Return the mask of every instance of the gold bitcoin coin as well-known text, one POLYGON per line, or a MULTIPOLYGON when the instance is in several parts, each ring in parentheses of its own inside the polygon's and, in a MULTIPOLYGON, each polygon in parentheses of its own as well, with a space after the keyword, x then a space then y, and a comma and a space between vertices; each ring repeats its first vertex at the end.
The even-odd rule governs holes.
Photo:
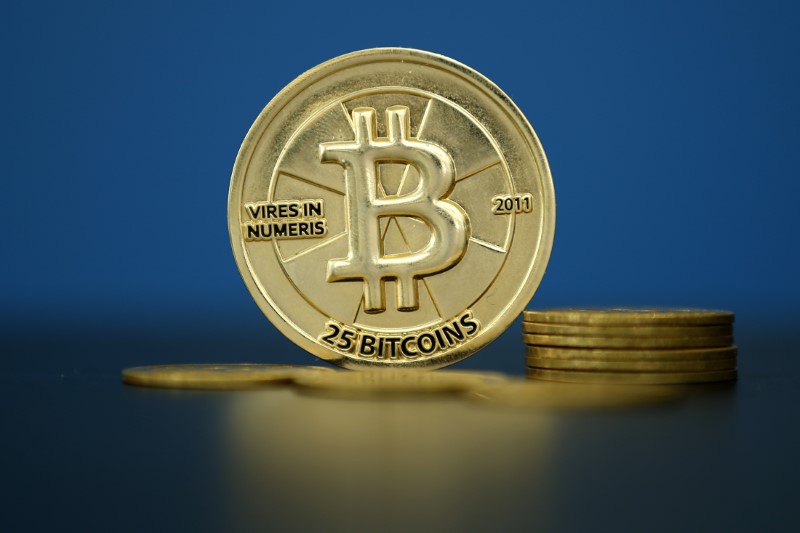
POLYGON ((635 309, 613 308, 611 309, 564 309, 542 310, 526 310, 523 314, 524 320, 528 322, 570 324, 599 325, 617 325, 621 326, 638 325, 665 325, 680 326, 725 325, 733 323, 734 317, 733 312, 718 310, 688 309, 635 309))
POLYGON ((629 326, 599 326, 522 322, 522 328, 524 333, 551 335, 595 336, 602 337, 704 337, 733 336, 733 331, 732 325, 713 326, 639 326, 635 325, 629 326))
POLYGON ((663 348, 686 348, 719 347, 730 346, 734 339, 730 336, 710 337, 594 337, 547 335, 525 334, 523 338, 524 342, 530 345, 564 347, 635 349, 636 348, 652 349, 663 348))
POLYGON ((249 291, 269 320, 296 344, 320 358, 345 367, 441 367, 467 357, 497 337, 513 322, 533 295, 543 275, 553 242, 555 215, 553 184, 542 147, 525 117, 504 93, 482 75, 446 57, 418 50, 387 48, 356 52, 329 61, 300 76, 271 101, 253 124, 236 158, 229 196, 229 228, 235 259, 249 291))
POLYGON ((526 360, 527 367, 562 370, 605 371, 640 372, 687 372, 721 370, 731 370, 737 367, 737 358, 718 359, 694 361, 608 361, 570 359, 538 358, 528 356, 526 360))
POLYGON ((597 383, 620 384, 646 384, 650 385, 665 384, 679 384, 719 382, 736 380, 737 370, 704 371, 696 372, 679 372, 675 373, 665 372, 652 373, 581 371, 554 370, 534 368, 528 368, 527 374, 529 378, 572 383, 597 383))
POLYGON ((469 398, 488 402, 506 407, 553 410, 575 410, 631 407, 679 400, 683 397, 684 390, 680 388, 659 386, 627 388, 622 388, 606 384, 582 384, 560 383, 532 380, 513 381, 500 385, 484 387, 469 393, 469 398))
POLYGON ((276 382, 289 382, 301 375, 332 372, 332 369, 313 366, 259 364, 179 364, 173 365, 141 366, 124 369, 122 373, 123 382, 127 384, 150 387, 190 389, 231 389, 250 388, 276 382))
POLYGON ((625 362, 636 361, 700 361, 736 358, 737 350, 735 346, 720 348, 690 349, 599 349, 565 348, 537 346, 527 346, 526 351, 528 357, 549 359, 570 360, 615 361, 625 362))
POLYGON ((379 371, 345 372, 345 371, 303 376, 295 380, 295 385, 339 395, 448 393, 469 391, 481 387, 505 382, 508 378, 498 373, 459 371, 445 371, 423 372, 411 370, 397 369, 391 372, 379 371))

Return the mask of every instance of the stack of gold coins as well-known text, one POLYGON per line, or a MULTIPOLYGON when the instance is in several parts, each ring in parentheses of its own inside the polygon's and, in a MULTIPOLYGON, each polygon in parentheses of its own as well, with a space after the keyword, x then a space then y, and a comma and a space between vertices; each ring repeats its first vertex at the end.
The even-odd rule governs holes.
POLYGON ((728 381, 736 379, 737 351, 733 343, 733 313, 726 311, 690 309, 559 309, 557 310, 525 311, 523 315, 523 338, 527 348, 528 377, 553 381, 599 383, 642 384, 677 384, 728 381))

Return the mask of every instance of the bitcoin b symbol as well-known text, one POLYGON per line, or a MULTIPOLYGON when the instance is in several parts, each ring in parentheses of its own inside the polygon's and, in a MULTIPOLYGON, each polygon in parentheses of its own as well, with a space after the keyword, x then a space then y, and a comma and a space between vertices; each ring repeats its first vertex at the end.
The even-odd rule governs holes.
POLYGON ((418 278, 446 271, 457 263, 466 251, 470 230, 468 217, 460 206, 447 198, 455 183, 455 168, 451 156, 439 145, 410 137, 409 109, 404 106, 392 106, 386 109, 387 138, 376 138, 376 113, 374 108, 358 108, 353 111, 355 141, 320 143, 320 160, 324 163, 336 163, 344 166, 347 197, 347 211, 349 250, 347 257, 328 261, 327 278, 328 282, 362 280, 364 284, 364 312, 379 313, 385 311, 384 279, 395 279, 397 288, 397 310, 412 311, 419 309, 418 278), (431 228, 431 237, 424 249, 408 254, 383 256, 379 218, 387 216, 407 216, 422 219, 431 228), (419 185, 412 193, 392 198, 379 198, 377 194, 378 162, 406 163, 415 167, 419 174, 419 185))

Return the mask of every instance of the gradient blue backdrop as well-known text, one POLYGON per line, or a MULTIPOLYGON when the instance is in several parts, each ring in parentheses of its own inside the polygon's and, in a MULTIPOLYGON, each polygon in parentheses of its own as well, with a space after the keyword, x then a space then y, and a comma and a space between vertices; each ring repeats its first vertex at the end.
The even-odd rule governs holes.
POLYGON ((283 342, 252 302, 236 269, 227 234, 226 205, 230 171, 240 143, 253 120, 273 95, 306 69, 342 53, 375 46, 407 46, 439 52, 468 64, 493 80, 516 101, 538 132, 551 163, 558 203, 556 240, 549 267, 533 306, 648 304, 721 307, 736 310, 741 322, 795 318, 800 292, 797 281, 799 67, 798 11, 790 2, 696 1, 618 2, 379 2, 364 4, 328 2, 6 2, 0 16, 2 175, 3 258, 0 275, 4 332, 31 331, 46 337, 58 328, 87 336, 114 328, 140 334, 186 322, 204 330, 249 332, 260 341, 283 342))

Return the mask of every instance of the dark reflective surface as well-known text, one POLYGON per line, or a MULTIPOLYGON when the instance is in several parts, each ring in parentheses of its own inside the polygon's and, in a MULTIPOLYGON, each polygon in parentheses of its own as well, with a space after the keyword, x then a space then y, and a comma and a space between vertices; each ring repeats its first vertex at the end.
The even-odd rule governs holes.
MULTIPOLYGON (((0 375, 0 392, 5 410, 1 465, 9 510, 1 520, 13 529, 249 531, 268 527, 277 530, 488 530, 587 530, 591 529, 716 530, 792 529, 791 503, 800 474, 798 464, 797 349, 787 340, 755 330, 740 333, 740 379, 737 385, 693 386, 677 399, 586 410, 552 400, 520 409, 497 406, 450 395, 370 400, 326 398, 299 394, 287 387, 235 392, 174 391, 130 387, 120 384, 119 369, 129 363, 258 360, 259 340, 221 329, 209 337, 202 328, 131 339, 97 336, 90 342, 78 336, 5 335, 4 342, 10 365, 0 375)), ((493 368, 522 375, 524 350, 514 329, 460 367, 493 368)), ((262 357, 266 362, 315 363, 312 358, 281 342, 285 357, 262 357)))

